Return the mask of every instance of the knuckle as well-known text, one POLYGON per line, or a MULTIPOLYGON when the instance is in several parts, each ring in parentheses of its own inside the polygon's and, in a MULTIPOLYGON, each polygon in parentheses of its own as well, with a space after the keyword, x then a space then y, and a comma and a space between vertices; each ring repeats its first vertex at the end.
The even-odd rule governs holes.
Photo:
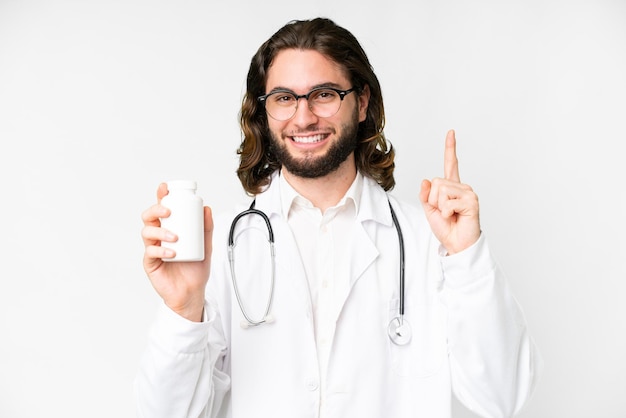
POLYGON ((434 177, 431 182, 433 185, 434 186, 439 187, 444 181, 444 179, 440 177, 434 177))
POLYGON ((141 236, 145 239, 150 239, 152 238, 151 231, 151 227, 147 226, 144 226, 141 231, 141 236))

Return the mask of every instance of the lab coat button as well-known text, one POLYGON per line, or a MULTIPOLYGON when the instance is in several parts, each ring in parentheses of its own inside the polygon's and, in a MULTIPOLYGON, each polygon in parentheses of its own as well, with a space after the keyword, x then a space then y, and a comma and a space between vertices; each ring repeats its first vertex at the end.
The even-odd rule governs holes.
POLYGON ((316 380, 314 379, 309 379, 306 383, 306 388, 310 391, 314 391, 318 389, 318 384, 316 380))

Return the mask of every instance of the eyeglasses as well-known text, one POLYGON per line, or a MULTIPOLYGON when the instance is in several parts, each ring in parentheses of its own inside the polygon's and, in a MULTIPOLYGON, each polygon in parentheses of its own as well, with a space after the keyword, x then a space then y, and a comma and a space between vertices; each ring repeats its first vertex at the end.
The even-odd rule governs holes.
POLYGON ((342 90, 329 87, 319 87, 313 89, 306 94, 302 95, 297 95, 293 92, 288 90, 276 90, 257 98, 257 100, 265 105, 266 112, 274 119, 280 121, 286 121, 292 118, 296 113, 299 101, 302 97, 307 100, 308 106, 311 112, 317 116, 325 118, 333 116, 339 111, 343 99, 350 93, 356 90, 354 87, 347 90, 342 90))

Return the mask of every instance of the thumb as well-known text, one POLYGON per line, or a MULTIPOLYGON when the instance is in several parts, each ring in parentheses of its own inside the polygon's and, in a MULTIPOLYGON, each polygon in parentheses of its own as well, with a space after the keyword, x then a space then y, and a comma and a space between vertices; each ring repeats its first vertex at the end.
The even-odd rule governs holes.
POLYGON ((210 257, 212 252, 212 246, 213 224, 212 211, 210 207, 204 206, 204 227, 205 235, 204 233, 205 241, 205 257, 210 257))
POLYGON ((425 179, 422 182, 419 196, 420 200, 426 209, 427 208, 431 206, 428 202, 429 195, 431 190, 431 183, 430 181, 425 179))

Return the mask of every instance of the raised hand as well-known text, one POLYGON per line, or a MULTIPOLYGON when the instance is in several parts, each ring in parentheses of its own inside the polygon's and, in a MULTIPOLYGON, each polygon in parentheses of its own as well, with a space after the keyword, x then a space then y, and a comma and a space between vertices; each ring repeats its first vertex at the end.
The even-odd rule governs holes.
POLYGON ((165 262, 161 259, 174 257, 174 251, 160 246, 161 242, 175 242, 177 238, 172 232, 161 228, 160 218, 164 218, 170 215, 169 209, 161 205, 161 199, 168 194, 167 185, 163 182, 157 189, 157 203, 142 213, 143 224, 142 237, 145 248, 143 263, 144 268, 154 288, 168 306, 180 315, 190 320, 199 322, 202 318, 204 304, 205 290, 209 275, 212 244, 213 221, 210 208, 204 206, 205 260, 198 262, 165 262))
POLYGON ((467 248, 476 242, 480 235, 479 210, 478 198, 470 186, 460 182, 458 163, 456 152, 456 140, 454 130, 449 130, 446 136, 444 158, 444 178, 435 178, 431 181, 423 180, 421 185, 420 198, 427 218, 433 233, 450 254, 455 254, 467 248))

